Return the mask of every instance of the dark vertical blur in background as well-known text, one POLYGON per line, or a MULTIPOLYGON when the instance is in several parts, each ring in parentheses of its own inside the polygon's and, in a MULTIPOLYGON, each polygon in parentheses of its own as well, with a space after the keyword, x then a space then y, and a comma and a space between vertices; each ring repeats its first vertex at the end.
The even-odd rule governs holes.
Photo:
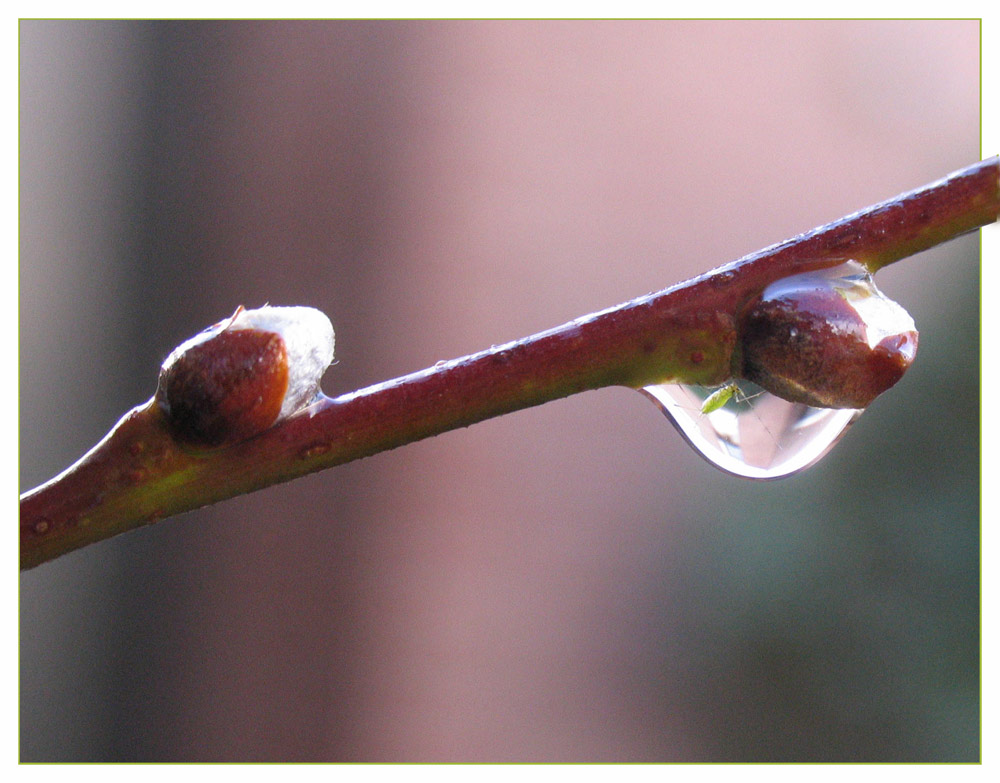
MULTIPOLYGON (((972 236, 898 264, 879 274, 880 287, 910 310, 922 332, 919 360, 899 386, 877 402, 817 469, 777 483, 755 484, 720 474, 693 454, 648 400, 623 388, 593 392, 492 421, 171 520, 67 556, 21 576, 21 760, 601 761, 738 760, 970 761, 979 758, 979 242, 972 236)), ((323 385, 334 395, 528 334, 667 285, 948 173, 979 159, 979 23, 925 22, 242 22, 208 23, 21 22, 20 27, 20 477, 24 490, 54 475, 96 442, 127 409, 152 395, 159 363, 172 347, 241 304, 307 304, 326 311, 336 327, 338 361, 323 385)))

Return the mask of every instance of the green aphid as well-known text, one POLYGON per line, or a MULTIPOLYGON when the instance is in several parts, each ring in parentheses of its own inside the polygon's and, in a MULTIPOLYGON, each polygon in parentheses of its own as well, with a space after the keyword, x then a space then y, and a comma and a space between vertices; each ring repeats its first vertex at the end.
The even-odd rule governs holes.
POLYGON ((701 409, 701 414, 709 414, 722 408, 735 396, 738 402, 745 402, 759 395, 754 394, 749 397, 745 396, 737 383, 733 382, 721 387, 715 391, 704 400, 701 409))
POLYGON ((729 401, 739 390, 738 384, 730 383, 716 390, 704 400, 701 409, 702 414, 709 414, 725 406, 729 401))

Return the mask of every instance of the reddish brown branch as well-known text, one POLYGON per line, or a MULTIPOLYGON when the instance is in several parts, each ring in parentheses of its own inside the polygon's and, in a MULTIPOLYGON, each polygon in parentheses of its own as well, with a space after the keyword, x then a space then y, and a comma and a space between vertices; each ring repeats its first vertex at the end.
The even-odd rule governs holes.
POLYGON ((540 334, 333 399, 327 398, 254 438, 235 445, 199 453, 181 448, 168 433, 161 410, 151 401, 130 412, 104 440, 70 469, 21 498, 21 568, 34 566, 85 545, 162 518, 493 417, 579 392, 610 385, 641 386, 671 380, 710 385, 731 377, 736 323, 742 308, 774 279, 855 259, 873 270, 995 221, 1000 210, 1000 162, 995 158, 976 164, 917 191, 905 194, 751 255, 685 283, 579 319, 540 334))

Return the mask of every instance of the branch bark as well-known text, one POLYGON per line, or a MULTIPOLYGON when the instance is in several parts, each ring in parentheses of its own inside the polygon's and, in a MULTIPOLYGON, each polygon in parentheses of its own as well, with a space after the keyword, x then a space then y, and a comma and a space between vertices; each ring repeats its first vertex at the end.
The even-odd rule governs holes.
POLYGON ((616 384, 634 388, 670 381, 716 386, 732 377, 737 321, 743 308, 774 280, 855 259, 872 271, 997 220, 1000 209, 1000 158, 991 158, 961 170, 946 178, 752 254, 689 281, 573 321, 544 332, 335 398, 324 397, 308 408, 250 440, 222 448, 198 451, 180 446, 170 435, 161 409, 151 400, 129 412, 97 446, 62 474, 22 496, 20 510, 21 568, 30 568, 91 543, 176 514, 490 418, 583 391, 616 384))

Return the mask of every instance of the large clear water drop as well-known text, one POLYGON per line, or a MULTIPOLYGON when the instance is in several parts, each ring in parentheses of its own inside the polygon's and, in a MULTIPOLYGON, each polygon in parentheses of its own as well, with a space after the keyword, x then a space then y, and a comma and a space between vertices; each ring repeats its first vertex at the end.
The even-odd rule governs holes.
POLYGON ((747 382, 740 382, 739 388, 724 405, 708 413, 701 412, 705 401, 715 390, 680 384, 663 384, 645 387, 641 391, 653 400, 692 447, 709 462, 723 471, 749 479, 768 480, 789 476, 808 467, 821 459, 860 415, 862 410, 817 408, 784 400, 747 382))

